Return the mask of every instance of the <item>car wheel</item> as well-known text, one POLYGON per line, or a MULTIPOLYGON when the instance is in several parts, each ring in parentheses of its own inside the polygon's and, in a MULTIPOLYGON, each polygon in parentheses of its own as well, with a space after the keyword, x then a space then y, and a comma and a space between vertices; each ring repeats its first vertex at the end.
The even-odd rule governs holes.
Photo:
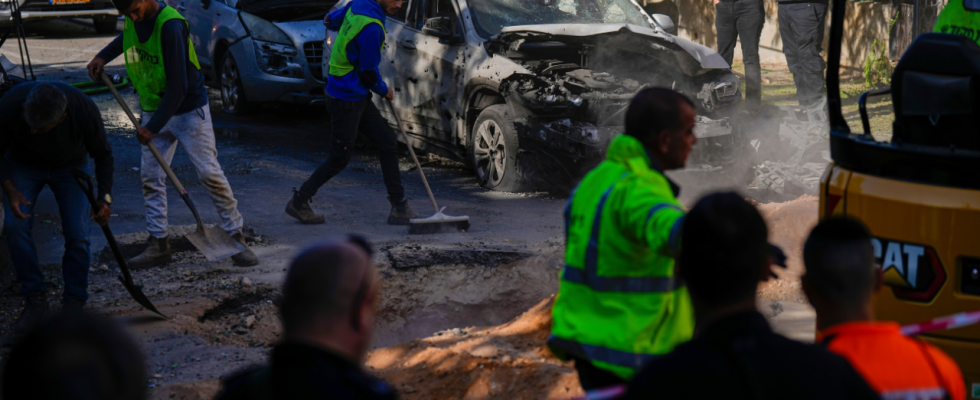
POLYGON ((116 32, 117 28, 117 18, 113 17, 108 18, 100 17, 93 18, 93 23, 96 33, 101 34, 111 34, 116 32))
POLYGON ((220 83, 223 108, 226 113, 237 114, 247 112, 252 108, 246 97, 241 81, 241 72, 232 54, 228 51, 223 60, 220 75, 220 83))
POLYGON ((519 146, 517 135, 510 113, 509 106, 500 104, 488 107, 480 113, 474 125, 471 136, 469 153, 480 185, 491 190, 513 192, 522 190, 526 187, 524 178, 518 168, 517 157, 519 146))

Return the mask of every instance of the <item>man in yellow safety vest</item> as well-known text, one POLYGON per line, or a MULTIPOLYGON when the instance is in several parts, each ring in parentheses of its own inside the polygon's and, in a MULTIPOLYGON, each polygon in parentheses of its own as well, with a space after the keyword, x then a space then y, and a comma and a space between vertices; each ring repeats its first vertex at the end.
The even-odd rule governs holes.
POLYGON ((694 142, 695 108, 690 99, 670 89, 653 88, 641 91, 635 96, 626 114, 625 134, 616 137, 609 146, 606 160, 586 175, 570 198, 565 213, 567 232, 566 262, 553 312, 554 321, 549 346, 560 359, 574 359, 581 383, 586 390, 613 385, 630 380, 636 372, 650 358, 670 352, 675 346, 690 339, 694 329, 694 315, 686 287, 675 275, 675 258, 679 248, 680 231, 685 213, 677 199, 679 189, 663 172, 684 167, 694 142))

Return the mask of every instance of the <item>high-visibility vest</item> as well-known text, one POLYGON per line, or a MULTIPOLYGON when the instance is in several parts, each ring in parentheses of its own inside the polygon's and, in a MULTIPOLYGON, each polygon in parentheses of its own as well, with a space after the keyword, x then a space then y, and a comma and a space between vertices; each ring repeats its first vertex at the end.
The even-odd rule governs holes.
POLYGON ((950 0, 944 8, 938 18, 934 27, 934 32, 965 36, 975 41, 980 45, 980 12, 968 10, 964 7, 964 0, 950 0))
POLYGON ((680 246, 680 232, 685 214, 665 176, 650 166, 650 157, 640 142, 631 136, 621 135, 613 140, 607 152, 607 159, 585 177, 570 198, 565 211, 567 234, 566 264, 561 274, 560 289, 553 310, 553 324, 549 347, 560 359, 573 358, 589 362, 624 379, 631 379, 644 363, 654 357, 670 352, 677 345, 691 339, 694 328, 694 313, 686 287, 676 276, 674 259, 680 246))
MULTIPOLYGON (((342 77, 354 71, 354 66, 350 63, 346 52, 348 43, 355 39, 360 32, 366 27, 372 24, 378 24, 386 35, 386 31, 383 22, 378 19, 363 15, 356 14, 349 8, 339 31, 329 59, 329 75, 337 77, 342 77)), ((384 40, 382 36, 381 44, 381 48, 384 49, 384 40)))
MULTIPOLYGON (((127 16, 124 23, 123 44, 127 73, 139 95, 142 110, 151 112, 157 109, 165 92, 167 81, 163 58, 161 35, 163 25, 170 20, 179 19, 186 24, 186 20, 172 7, 164 6, 160 10, 155 23, 153 32, 146 42, 140 42, 133 21, 127 16)), ((200 67, 192 42, 188 36, 187 45, 188 59, 199 71, 200 67)))

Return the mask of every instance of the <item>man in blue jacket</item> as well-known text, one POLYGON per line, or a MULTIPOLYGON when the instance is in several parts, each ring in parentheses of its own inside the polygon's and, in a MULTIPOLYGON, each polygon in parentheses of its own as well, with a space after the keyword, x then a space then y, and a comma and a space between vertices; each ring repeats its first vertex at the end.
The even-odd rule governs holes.
POLYGON ((394 225, 407 225, 409 220, 419 216, 407 205, 398 167, 398 151, 395 133, 371 100, 372 92, 391 100, 394 93, 381 78, 379 67, 386 32, 384 27, 385 13, 394 14, 402 7, 402 0, 352 0, 348 5, 329 14, 325 20, 328 29, 339 33, 329 58, 329 75, 326 90, 327 100, 326 105, 331 118, 333 142, 327 159, 294 194, 286 207, 286 213, 306 224, 324 224, 324 216, 313 211, 309 203, 319 188, 345 168, 350 161, 358 129, 370 138, 378 149, 381 167, 391 206, 388 223, 394 225))

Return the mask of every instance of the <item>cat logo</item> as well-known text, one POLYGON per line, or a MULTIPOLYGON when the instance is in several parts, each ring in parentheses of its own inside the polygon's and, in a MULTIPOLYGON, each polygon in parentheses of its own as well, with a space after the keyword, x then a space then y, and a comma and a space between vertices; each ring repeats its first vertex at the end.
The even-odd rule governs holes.
POLYGON ((932 247, 917 244, 907 243, 880 238, 873 238, 872 243, 877 264, 883 273, 885 284, 891 287, 896 297, 904 300, 927 303, 932 301, 945 284, 947 276, 937 254, 932 247))

